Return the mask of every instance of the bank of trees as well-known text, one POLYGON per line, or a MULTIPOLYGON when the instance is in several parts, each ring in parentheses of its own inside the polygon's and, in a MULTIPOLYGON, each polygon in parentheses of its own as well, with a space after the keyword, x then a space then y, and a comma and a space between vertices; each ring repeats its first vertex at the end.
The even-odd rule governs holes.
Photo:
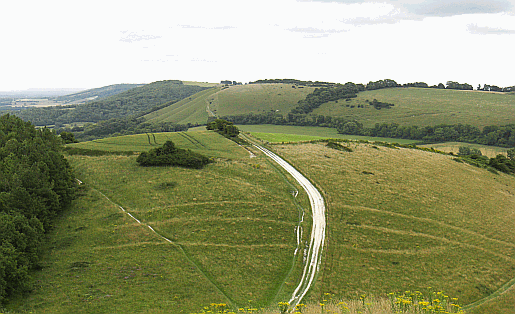
POLYGON ((0 119, 0 296, 0 302, 5 301, 13 294, 29 290, 31 286, 30 271, 38 267, 40 255, 40 247, 43 240, 44 233, 51 228, 54 218, 70 204, 74 197, 76 189, 76 184, 70 166, 60 151, 63 140, 47 129, 37 129, 31 124, 11 115, 2 115, 0 119))
POLYGON ((377 137, 384 137, 408 139, 419 140, 425 142, 435 142, 454 141, 504 147, 515 147, 515 124, 500 126, 485 126, 482 131, 476 127, 464 124, 427 126, 423 127, 415 126, 402 126, 396 123, 378 123, 373 127, 367 128, 360 124, 348 122, 337 128, 339 133, 343 134, 358 135, 377 137))

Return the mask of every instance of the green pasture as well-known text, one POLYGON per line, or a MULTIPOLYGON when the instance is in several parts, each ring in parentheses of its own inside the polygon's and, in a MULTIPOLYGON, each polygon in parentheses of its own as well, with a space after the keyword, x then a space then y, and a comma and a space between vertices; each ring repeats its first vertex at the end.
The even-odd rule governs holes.
MULTIPOLYGON (((139 167, 135 160, 137 156, 68 156, 69 160, 82 184, 81 195, 49 235, 49 243, 45 251, 42 270, 35 274, 37 285, 32 293, 9 304, 8 311, 19 313, 191 313, 213 302, 222 302, 238 307, 259 307, 273 304, 288 297, 292 292, 301 274, 301 255, 293 256, 297 245, 295 231, 302 210, 310 208, 307 196, 302 193, 295 199, 291 192, 300 188, 262 154, 252 158, 248 151, 215 132, 188 132, 195 143, 179 134, 156 134, 157 143, 172 138, 178 147, 192 149, 217 160, 201 170, 170 167, 139 167), (144 224, 139 224, 123 212, 120 205, 144 224), (168 242, 152 232, 147 225, 173 242, 168 242)), ((84 148, 140 151, 154 147, 149 144, 144 134, 76 144, 84 148)), ((309 230, 310 222, 303 222, 304 227, 309 230)), ((303 242, 308 241, 307 231, 303 237, 303 242)))
POLYGON ((238 125, 238 128, 243 131, 249 133, 260 140, 272 143, 291 142, 307 141, 330 138, 333 139, 359 140, 378 141, 405 144, 415 143, 416 141, 412 140, 388 138, 371 137, 339 134, 335 128, 314 127, 306 126, 267 125, 238 125))
POLYGON ((476 91, 447 90, 423 88, 389 88, 376 90, 360 92, 357 98, 347 101, 340 100, 326 103, 313 111, 314 114, 326 115, 353 119, 363 123, 365 127, 371 127, 378 123, 397 123, 401 125, 413 125, 424 126, 442 124, 468 124, 482 128, 487 125, 503 125, 515 123, 515 97, 510 94, 505 94, 476 91), (371 102, 374 98, 381 102, 395 104, 389 109, 382 109, 378 110, 368 104, 367 100, 371 102), (365 107, 360 109, 358 105, 365 107))
POLYGON ((503 293, 501 297, 486 301, 468 313, 513 313, 513 308, 506 305, 515 303, 515 293, 512 286, 515 276, 515 230, 513 220, 513 209, 515 205, 515 176, 496 174, 466 164, 454 162, 450 156, 410 149, 395 149, 365 144, 350 143, 353 152, 344 152, 328 148, 324 143, 294 145, 273 145, 274 150, 291 161, 323 191, 327 206, 327 240, 320 277, 310 297, 311 302, 318 302, 325 293, 334 294, 336 299, 357 299, 361 294, 384 295, 389 292, 424 291, 429 287, 459 298, 460 304, 465 305, 489 297, 506 284, 512 288, 503 293))

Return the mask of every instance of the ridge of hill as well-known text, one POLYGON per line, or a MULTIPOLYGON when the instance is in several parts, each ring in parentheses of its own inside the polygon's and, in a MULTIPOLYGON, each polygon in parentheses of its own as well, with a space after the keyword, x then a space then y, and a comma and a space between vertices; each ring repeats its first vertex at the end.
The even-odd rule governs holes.
POLYGON ((71 94, 69 94, 57 97, 54 100, 62 103, 63 105, 68 104, 76 104, 99 100, 105 98, 121 93, 133 88, 139 87, 145 84, 114 84, 107 86, 96 88, 86 90, 71 94))
POLYGON ((30 121, 37 126, 61 125, 74 123, 95 122, 117 118, 129 118, 130 116, 139 115, 145 112, 153 110, 157 107, 172 101, 179 101, 207 88, 194 85, 185 85, 182 81, 172 80, 159 81, 133 88, 120 93, 100 100, 78 105, 38 108, 29 109, 16 112, 16 114, 26 121, 30 121))

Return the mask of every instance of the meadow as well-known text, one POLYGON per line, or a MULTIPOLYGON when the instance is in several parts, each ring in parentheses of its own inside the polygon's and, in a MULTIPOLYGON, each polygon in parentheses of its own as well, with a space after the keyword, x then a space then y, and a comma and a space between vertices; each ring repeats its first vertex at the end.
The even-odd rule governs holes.
POLYGON ((328 102, 313 111, 314 114, 334 116, 340 116, 359 121, 366 127, 371 127, 378 123, 397 123, 401 125, 410 125, 425 126, 443 124, 469 124, 481 128, 487 125, 503 125, 515 123, 515 98, 513 94, 506 94, 476 91, 447 90, 424 88, 388 88, 383 89, 360 92, 357 97, 349 101, 328 102), (374 98, 381 102, 394 104, 392 108, 378 110, 368 104, 367 100, 371 102, 374 98))
MULTIPOLYGON (((292 192, 300 188, 264 156, 251 158, 247 150, 213 132, 189 132, 187 138, 180 134, 156 134, 156 142, 172 139, 178 147, 190 148, 216 160, 201 170, 167 167, 139 167, 135 161, 136 156, 68 156, 81 182, 81 196, 67 213, 59 219, 55 229, 50 233, 41 271, 36 273, 36 289, 24 298, 16 299, 7 306, 10 313, 111 313, 115 310, 122 313, 190 313, 212 302, 224 302, 234 307, 249 306, 261 307, 281 301, 290 295, 301 272, 300 254, 293 255, 298 246, 295 231, 302 211, 310 206, 306 196, 294 197, 292 192), (123 211, 119 206, 143 223, 138 223, 123 211)), ((143 135, 113 138, 87 143, 73 144, 85 148, 124 151, 139 151, 151 149, 147 136, 143 135)), ((302 225, 309 229, 309 222, 302 225)))
POLYGON ((515 178, 509 175, 492 173, 466 164, 455 163, 450 156, 417 150, 388 148, 371 144, 346 143, 353 152, 344 152, 328 148, 324 143, 309 144, 273 145, 274 150, 291 162, 322 190, 327 204, 327 241, 320 276, 307 302, 318 303, 326 292, 344 299, 358 299, 361 294, 384 295, 389 292, 423 291, 429 287, 443 291, 458 298, 463 305, 478 301, 477 306, 466 313, 513 313, 515 273, 515 230, 514 226, 515 178), (487 299, 497 291, 499 297, 487 299))

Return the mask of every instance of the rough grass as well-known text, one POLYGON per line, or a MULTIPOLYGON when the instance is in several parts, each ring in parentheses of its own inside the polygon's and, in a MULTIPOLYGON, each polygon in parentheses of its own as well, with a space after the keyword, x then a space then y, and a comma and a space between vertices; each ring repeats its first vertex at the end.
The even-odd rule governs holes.
POLYGON ((481 150, 482 155, 486 156, 490 158, 495 157, 500 154, 507 156, 507 148, 503 148, 499 147, 482 145, 478 144, 474 144, 455 142, 447 142, 445 143, 430 144, 424 145, 418 145, 421 147, 433 148, 437 150, 445 152, 450 153, 458 154, 460 146, 464 146, 481 150))
MULTIPOLYGON (((465 304, 487 297, 515 277, 515 230, 513 222, 515 217, 515 177, 506 175, 496 175, 469 165, 456 163, 448 156, 415 150, 387 148, 364 144, 354 144, 352 152, 341 152, 327 148, 322 144, 304 144, 300 145, 277 145, 273 148, 292 162, 324 192, 327 204, 328 233, 321 276, 311 295, 313 301, 324 292, 335 294, 338 298, 350 298, 361 293, 383 294, 388 291, 421 290, 430 286, 456 296, 465 304)), ((499 298, 486 302, 478 313, 485 313, 497 306, 496 300, 504 299, 504 304, 515 303, 515 293, 512 287, 499 298)), ((511 306, 506 313, 513 313, 511 306)))
POLYGON ((487 125, 503 125, 515 123, 515 99, 514 95, 476 91, 445 90, 437 89, 415 88, 389 88, 371 91, 359 92, 358 97, 348 102, 344 101, 330 102, 324 104, 312 113, 317 114, 335 116, 342 116, 359 121, 366 127, 371 127, 378 123, 397 123, 401 125, 415 125, 422 126, 442 124, 455 124, 459 123, 473 125, 481 128, 487 125), (383 102, 392 103, 396 105, 389 109, 376 110, 365 101, 374 99, 383 102), (357 107, 362 104, 364 108, 357 107))
MULTIPOLYGON (((300 206, 308 207, 307 197, 300 196, 295 201, 291 193, 296 187, 264 157, 251 158, 247 151, 213 132, 206 132, 203 137, 192 134, 200 143, 196 149, 209 156, 216 157, 218 161, 200 170, 166 167, 139 167, 135 161, 136 156, 70 156, 69 159, 85 189, 70 211, 59 222, 56 228, 49 236, 49 244, 44 259, 44 268, 36 274, 37 286, 34 292, 9 304, 9 310, 19 313, 113 313, 190 313, 208 302, 222 302, 239 306, 251 303, 262 306, 272 304, 290 295, 300 270, 300 256, 293 256, 297 244, 294 229, 298 222, 300 206), (138 224, 117 206, 121 206, 145 225, 138 224), (174 242, 169 243, 152 232, 147 225, 174 242), (225 140, 224 151, 219 150, 219 139, 225 140), (101 193, 105 194, 113 203, 109 202, 101 193)), ((114 142, 89 143, 111 149, 129 149, 136 151, 144 145, 137 141, 138 137, 107 139, 114 142)))
POLYGON ((300 88, 292 88, 292 84, 247 84, 249 85, 233 86, 220 92, 212 98, 212 105, 218 116, 253 113, 276 112, 285 115, 292 109, 296 107, 298 102, 304 98, 315 89, 311 87, 300 88))

